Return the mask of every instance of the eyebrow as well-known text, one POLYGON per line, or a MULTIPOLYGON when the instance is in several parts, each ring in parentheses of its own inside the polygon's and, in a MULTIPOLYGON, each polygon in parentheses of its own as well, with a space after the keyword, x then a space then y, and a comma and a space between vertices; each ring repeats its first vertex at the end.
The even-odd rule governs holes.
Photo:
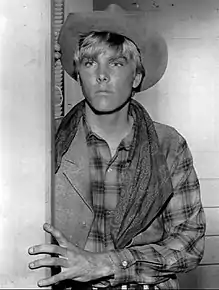
POLYGON ((117 55, 119 56, 114 56, 109 58, 109 59, 115 61, 113 60, 117 60, 121 59, 127 62, 128 60, 128 58, 126 56, 122 55, 117 55))
MULTIPOLYGON (((109 58, 109 61, 124 60, 126 62, 128 62, 128 58, 126 56, 122 55, 118 55, 114 56, 110 56, 109 58)), ((86 54, 84 54, 81 59, 81 61, 88 59, 88 60, 91 59, 96 60, 98 56, 98 54, 94 53, 96 54, 90 54, 92 55, 86 54)))

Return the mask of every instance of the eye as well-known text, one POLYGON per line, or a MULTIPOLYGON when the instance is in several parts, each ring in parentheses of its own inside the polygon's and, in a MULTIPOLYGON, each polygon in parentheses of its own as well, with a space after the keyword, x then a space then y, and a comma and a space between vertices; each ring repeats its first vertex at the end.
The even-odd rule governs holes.
POLYGON ((113 59, 110 63, 111 66, 116 67, 123 67, 124 66, 126 62, 125 59, 121 58, 115 58, 117 59, 113 59))
POLYGON ((94 60, 90 59, 84 59, 82 63, 83 63, 84 66, 88 68, 94 65, 95 64, 94 60))
POLYGON ((114 61, 110 63, 111 66, 116 67, 121 67, 125 65, 121 62, 117 61, 114 61))
POLYGON ((92 66, 94 63, 94 61, 90 60, 85 62, 85 66, 88 67, 92 66))

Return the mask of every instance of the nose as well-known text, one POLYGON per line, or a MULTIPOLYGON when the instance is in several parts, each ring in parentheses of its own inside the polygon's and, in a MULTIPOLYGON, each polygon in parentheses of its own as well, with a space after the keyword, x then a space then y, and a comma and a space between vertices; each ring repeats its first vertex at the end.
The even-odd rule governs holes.
POLYGON ((110 75, 108 70, 106 66, 104 66, 100 65, 96 73, 96 79, 98 83, 107 82, 110 80, 110 75))

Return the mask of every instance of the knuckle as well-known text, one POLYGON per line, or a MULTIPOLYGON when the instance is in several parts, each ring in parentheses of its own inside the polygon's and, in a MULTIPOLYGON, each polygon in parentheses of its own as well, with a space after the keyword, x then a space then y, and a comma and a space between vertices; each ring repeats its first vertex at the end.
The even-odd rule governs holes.
POLYGON ((58 266, 60 265, 60 259, 58 258, 54 258, 53 261, 53 265, 58 266))
POLYGON ((34 246, 32 249, 33 253, 36 253, 40 251, 40 246, 38 245, 34 246))
POLYGON ((51 247, 50 252, 55 255, 56 253, 57 255, 58 247, 58 246, 53 244, 51 244, 51 247))
POLYGON ((33 269, 34 268, 37 268, 41 266, 41 260, 35 260, 32 264, 33 269))
POLYGON ((56 281, 54 277, 56 276, 54 276, 50 278, 47 280, 47 285, 52 285, 56 283, 57 282, 59 281, 56 281))
POLYGON ((63 275, 58 274, 52 277, 51 278, 51 284, 57 284, 61 281, 64 280, 63 277, 63 275))
POLYGON ((58 231, 56 231, 56 236, 59 238, 63 237, 62 236, 62 234, 58 231))

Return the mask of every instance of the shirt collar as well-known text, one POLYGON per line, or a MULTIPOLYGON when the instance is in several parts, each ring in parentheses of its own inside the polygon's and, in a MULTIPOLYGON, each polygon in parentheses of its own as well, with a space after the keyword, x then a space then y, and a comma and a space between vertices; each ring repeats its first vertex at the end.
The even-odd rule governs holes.
MULTIPOLYGON (((131 114, 129 110, 130 115, 133 117, 133 122, 132 129, 128 135, 122 140, 119 146, 119 150, 124 149, 128 151, 134 148, 135 147, 134 136, 136 135, 135 133, 137 126, 137 119, 135 115, 136 114, 131 114)), ((83 118, 83 126, 87 142, 91 141, 93 137, 97 138, 98 139, 102 139, 99 135, 92 131, 92 130, 86 119, 86 115, 84 111, 83 118)))

